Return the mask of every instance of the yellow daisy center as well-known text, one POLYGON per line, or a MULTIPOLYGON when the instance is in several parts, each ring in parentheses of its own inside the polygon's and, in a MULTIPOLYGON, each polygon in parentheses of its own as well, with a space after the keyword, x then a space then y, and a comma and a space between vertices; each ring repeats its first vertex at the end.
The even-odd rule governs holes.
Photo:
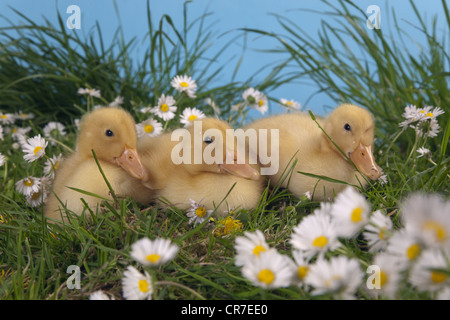
POLYGON ((287 101, 285 104, 289 106, 293 106, 293 103, 291 101, 287 101))
POLYGON ((426 115, 426 116, 431 117, 433 117, 433 114, 430 112, 429 111, 426 115))
POLYGON ((420 253, 421 249, 419 245, 418 244, 414 244, 410 246, 409 246, 406 253, 407 257, 411 260, 414 260, 420 253))
POLYGON ((5 119, 8 117, 5 115, 0 115, 0 118, 5 119))
POLYGON ((33 186, 34 182, 34 180, 30 178, 26 180, 25 179, 24 184, 25 186, 29 187, 33 186))
MULTIPOLYGON (((384 285, 385 285, 388 280, 388 277, 386 273, 380 270, 379 275, 379 279, 380 283, 379 284, 381 289, 384 285)), ((376 279, 378 278, 374 278, 372 281, 372 284, 375 285, 376 285, 376 279)))
POLYGON ((195 210, 195 214, 199 217, 201 218, 205 216, 206 212, 206 211, 205 207, 199 207, 195 210))
POLYGON ((260 107, 263 106, 264 102, 261 98, 258 103, 260 107))
POLYGON ((31 195, 31 200, 38 200, 40 198, 41 194, 40 192, 36 192, 31 195))
POLYGON ((164 103, 164 105, 163 103, 160 107, 160 110, 163 112, 167 112, 169 110, 169 106, 168 105, 164 103))
POLYGON ((313 246, 322 248, 326 245, 328 241, 326 237, 324 236, 318 236, 320 237, 315 238, 313 242, 313 246))
POLYGON ((190 85, 186 82, 184 81, 182 82, 180 82, 180 86, 186 88, 190 85))
POLYGON ((382 228, 382 229, 379 233, 379 235, 378 233, 380 239, 385 240, 386 238, 385 234, 386 228, 382 228))
POLYGON ((38 155, 39 152, 43 150, 44 149, 40 146, 36 146, 38 147, 35 147, 34 152, 35 155, 38 155))
POLYGON ((440 283, 444 282, 447 278, 447 275, 441 272, 433 271, 432 271, 430 275, 431 281, 434 283, 440 283))
POLYGON ((419 113, 423 113, 422 114, 426 112, 424 110, 420 110, 419 113))
POLYGON ((260 253, 260 252, 264 252, 266 251, 265 247, 261 245, 257 245, 253 250, 253 254, 257 255, 258 257, 260 253))
POLYGON ((146 260, 154 264, 155 263, 160 259, 160 255, 156 254, 150 254, 146 256, 146 260))
POLYGON ((447 236, 446 231, 438 222, 433 221, 429 221, 424 224, 424 230, 434 232, 435 235, 438 241, 443 241, 445 240, 447 236))
POLYGON ((297 272, 297 274, 300 279, 304 279, 306 277, 308 270, 309 272, 309 267, 307 266, 299 266, 297 272))
POLYGON ((140 291, 145 293, 149 291, 148 286, 149 288, 149 285, 147 281, 145 280, 139 280, 138 285, 138 287, 140 291))
POLYGON ((58 160, 53 166, 54 170, 58 170, 60 163, 58 160))
POLYGON ((192 122, 193 121, 197 119, 197 116, 193 114, 189 116, 188 119, 188 120, 192 122))
POLYGON ((363 212, 362 208, 358 207, 352 211, 351 217, 351 221, 355 223, 360 222, 362 219, 362 212, 363 212))
POLYGON ((147 124, 144 128, 145 132, 148 133, 152 133, 154 130, 153 126, 149 124, 147 124))
POLYGON ((270 270, 268 269, 264 269, 260 271, 258 275, 258 280, 268 285, 269 285, 274 281, 275 277, 274 273, 270 270))

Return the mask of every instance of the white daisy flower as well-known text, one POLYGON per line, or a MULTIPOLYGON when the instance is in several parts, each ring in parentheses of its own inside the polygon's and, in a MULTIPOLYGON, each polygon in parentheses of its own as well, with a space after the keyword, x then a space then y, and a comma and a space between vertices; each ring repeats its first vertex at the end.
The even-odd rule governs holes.
POLYGON ((440 127, 436 119, 437 118, 431 118, 430 122, 429 123, 429 128, 427 132, 427 136, 432 138, 437 136, 439 132, 440 128, 440 127))
POLYGON ((401 259, 391 255, 384 253, 378 253, 373 259, 372 265, 374 266, 374 274, 371 275, 372 283, 369 292, 372 294, 381 294, 391 299, 393 299, 398 288, 399 288, 399 284, 402 279, 402 270, 404 270, 404 264, 401 259))
POLYGON ((370 208, 369 204, 366 200, 363 195, 362 195, 352 187, 347 187, 344 191, 338 194, 332 206, 331 214, 336 223, 336 226, 339 231, 339 236, 346 237, 353 237, 367 224, 370 208))
POLYGON ((428 149, 424 147, 421 147, 416 150, 419 154, 420 155, 416 157, 418 158, 423 157, 427 157, 431 156, 431 151, 428 149))
POLYGON ((436 295, 436 300, 450 300, 450 287, 445 287, 445 288, 438 292, 437 297, 436 295))
POLYGON ((250 260, 260 257, 260 254, 264 252, 273 251, 274 249, 270 248, 265 239, 264 234, 259 230, 252 232, 246 231, 243 236, 236 237, 234 249, 236 250, 235 261, 235 266, 241 266, 245 264, 250 260))
POLYGON ((419 112, 422 110, 413 105, 407 105, 404 110, 404 112, 402 115, 406 120, 401 123, 400 122, 400 127, 404 127, 407 126, 412 123, 422 119, 424 116, 423 112, 419 112))
POLYGON ((61 153, 58 155, 53 155, 52 158, 47 159, 47 160, 44 165, 44 173, 45 175, 51 177, 49 178, 54 178, 56 170, 57 171, 58 170, 63 159, 63 155, 61 153))
POLYGON ((363 274, 360 265, 356 259, 350 259, 344 256, 334 256, 329 261, 324 259, 318 259, 315 263, 311 265, 305 279, 305 283, 313 288, 312 295, 332 294, 334 298, 344 299, 353 299, 355 293, 361 284, 362 282, 363 274))
POLYGON ((177 109, 174 98, 172 96, 168 96, 166 97, 163 93, 160 98, 158 100, 158 105, 152 108, 151 112, 155 114, 161 118, 165 121, 167 121, 175 117, 175 113, 174 113, 177 109))
POLYGON ((287 287, 291 284, 293 270, 286 257, 274 251, 270 251, 266 252, 261 252, 259 259, 254 259, 248 260, 241 270, 242 274, 256 286, 267 289, 287 287))
POLYGON ((173 244, 171 240, 158 238, 154 240, 151 240, 147 238, 142 238, 134 243, 131 247, 131 252, 130 254, 132 258, 146 266, 157 266, 165 264, 175 258, 176 254, 177 254, 179 249, 177 245, 173 244))
POLYGON ((37 207, 43 204, 44 204, 48 194, 43 186, 41 184, 41 186, 37 192, 33 192, 30 194, 26 196, 26 203, 31 207, 37 207))
POLYGON ((188 209, 186 214, 189 219, 189 224, 194 224, 194 225, 203 223, 204 221, 208 219, 211 214, 212 214, 213 210, 206 210, 205 206, 201 205, 201 203, 197 203, 197 202, 191 199, 190 198, 191 205, 192 206, 188 209))
POLYGON ((337 237, 338 231, 329 214, 330 207, 328 203, 322 203, 320 209, 316 209, 313 214, 304 217, 298 225, 294 227, 290 242, 295 249, 304 252, 307 257, 310 258, 317 254, 323 256, 325 252, 336 249, 340 244, 337 237))
POLYGON ((117 96, 109 105, 109 107, 120 107, 123 103, 123 97, 119 96, 117 96))
POLYGON ((265 114, 268 110, 268 100, 266 96, 264 94, 260 93, 260 94, 258 97, 255 106, 256 104, 256 108, 261 114, 265 114))
POLYGON ((371 214, 371 216, 363 234, 364 238, 368 241, 369 248, 369 252, 377 252, 385 248, 388 244, 388 240, 390 236, 393 231, 393 224, 391 220, 392 219, 378 210, 371 214))
POLYGON ((214 102, 211 98, 207 98, 204 100, 207 105, 211 107, 216 115, 220 115, 221 114, 221 110, 220 109, 215 102, 215 100, 214 102))
POLYGON ((298 285, 299 286, 303 286, 305 278, 308 273, 310 266, 310 260, 302 251, 298 250, 293 250, 292 254, 295 262, 295 271, 294 273, 292 282, 298 285))
POLYGON ((5 157, 1 152, 0 154, 0 167, 4 165, 6 161, 5 157))
MULTIPOLYGON (((43 128, 44 136, 47 138, 52 138, 57 139, 66 135, 65 127, 63 124, 59 122, 51 121, 43 128)), ((56 145, 55 141, 50 141, 51 145, 56 145)))
POLYGON ((14 141, 18 141, 21 144, 26 143, 27 136, 28 132, 32 130, 33 129, 29 126, 27 127, 16 127, 12 128, 12 133, 11 135, 14 141))
POLYGON ((34 118, 36 116, 32 113, 25 113, 21 111, 18 112, 14 114, 14 115, 16 119, 23 120, 29 120, 34 118))
POLYGON ((153 288, 151 278, 147 271, 143 276, 137 269, 132 266, 128 266, 127 270, 124 271, 124 276, 122 279, 122 285, 123 295, 126 300, 141 300, 146 299, 151 300, 152 298, 153 288))
POLYGON ((255 104, 257 104, 258 98, 261 93, 260 91, 253 88, 248 88, 243 92, 242 97, 245 103, 251 106, 251 107, 255 107, 255 104))
POLYGON ((427 194, 417 193, 410 196, 401 203, 401 218, 404 226, 407 232, 421 240, 425 244, 430 247, 443 248, 450 248, 450 214, 450 201, 446 200, 442 197, 436 194, 427 194))
POLYGON ((40 133, 39 135, 28 139, 27 140, 22 146, 22 150, 25 154, 23 157, 26 161, 31 162, 35 161, 37 159, 45 155, 45 148, 47 147, 48 143, 45 139, 40 136, 40 133))
POLYGON ((437 107, 427 106, 421 112, 423 115, 424 113, 424 118, 427 119, 435 118, 440 115, 445 113, 441 108, 437 107), (432 109, 434 110, 431 110, 432 109))
POLYGON ((442 251, 434 249, 429 249, 424 251, 413 266, 409 276, 409 282, 421 291, 426 291, 435 292, 449 286, 450 284, 450 278, 448 274, 450 267, 447 262, 449 258, 448 256, 445 257, 442 251))
POLYGON ((185 125, 183 126, 186 128, 190 126, 191 126, 194 121, 199 120, 205 118, 205 114, 201 111, 195 108, 189 108, 184 109, 180 120, 180 122, 185 125))
POLYGON ((172 79, 171 83, 172 87, 173 87, 180 92, 184 92, 191 98, 195 98, 195 92, 197 88, 197 85, 195 81, 191 77, 184 75, 182 76, 178 75, 172 79))
POLYGON ((88 95, 94 97, 101 98, 101 95, 100 90, 87 88, 79 88, 78 90, 78 94, 83 95, 88 95))
POLYGON ((103 290, 99 290, 94 292, 89 296, 89 300, 115 300, 114 297, 110 296, 102 291, 103 290))
POLYGON ((156 120, 154 119, 148 119, 136 125, 137 134, 138 138, 140 138, 147 135, 151 137, 157 136, 162 133, 163 128, 162 124, 156 120))
POLYGON ((4 133, 3 128, 0 124, 0 140, 3 140, 4 138, 4 133))
POLYGON ((282 98, 280 100, 280 104, 285 107, 287 107, 291 109, 300 110, 301 106, 300 103, 293 100, 289 100, 282 98))
POLYGON ((424 248, 417 237, 415 237, 409 233, 405 229, 401 229, 394 232, 388 241, 388 245, 386 249, 386 252, 397 257, 402 260, 409 264, 416 260, 420 255, 424 248))
POLYGON ((26 196, 30 196, 32 194, 40 191, 41 187, 41 181, 40 179, 35 177, 30 176, 28 177, 20 180, 15 183, 15 189, 20 193, 26 196))
POLYGON ((15 119, 15 118, 14 114, 10 113, 4 113, 0 112, 0 123, 5 125, 9 125, 14 123, 15 119))

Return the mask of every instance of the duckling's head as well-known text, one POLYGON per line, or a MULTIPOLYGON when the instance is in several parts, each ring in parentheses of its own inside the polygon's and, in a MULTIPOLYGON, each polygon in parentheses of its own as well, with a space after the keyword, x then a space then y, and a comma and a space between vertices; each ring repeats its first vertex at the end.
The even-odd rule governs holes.
POLYGON ((120 166, 131 175, 138 179, 143 179, 146 174, 145 170, 136 151, 137 137, 135 121, 129 113, 124 110, 119 108, 106 107, 97 109, 84 116, 80 124, 80 130, 77 142, 77 151, 80 157, 86 158, 93 157, 93 149, 98 159, 104 161, 120 166))
POLYGON ((188 151, 190 160, 190 164, 185 164, 186 170, 192 174, 198 174, 204 172, 209 172, 221 174, 230 174, 247 179, 258 180, 260 176, 259 172, 247 163, 245 163, 245 155, 239 153, 237 146, 237 140, 234 131, 227 122, 212 117, 195 121, 187 130, 189 133, 189 140, 185 147, 188 151))
MULTIPOLYGON (((374 180, 378 179, 381 175, 381 168, 375 162, 372 151, 372 147, 374 139, 374 121, 372 115, 366 110, 360 107, 350 104, 343 104, 335 109, 325 120, 324 127, 325 131, 335 143, 354 163, 361 173, 374 180)), ((328 139, 330 144, 333 144, 328 139)))

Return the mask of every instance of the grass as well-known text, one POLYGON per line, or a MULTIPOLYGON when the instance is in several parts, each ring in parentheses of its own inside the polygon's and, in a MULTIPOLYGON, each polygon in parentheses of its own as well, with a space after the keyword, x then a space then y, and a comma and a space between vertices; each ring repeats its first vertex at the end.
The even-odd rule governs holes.
MULTIPOLYGON (((145 119, 139 108, 156 105, 158 97, 163 93, 177 96, 169 83, 175 74, 189 74, 199 85, 195 100, 182 95, 177 95, 178 115, 188 106, 201 106, 206 115, 214 115, 214 109, 203 102, 209 97, 220 107, 220 117, 237 126, 244 124, 248 110, 238 113, 231 110, 231 105, 238 103, 243 91, 251 85, 267 92, 297 77, 312 80, 320 92, 326 92, 337 102, 350 102, 365 106, 373 113, 376 123, 376 157, 388 180, 388 184, 372 183, 363 193, 374 208, 385 208, 397 227, 399 206, 403 198, 414 191, 437 192, 449 198, 449 160, 447 147, 450 135, 449 109, 450 105, 448 39, 450 25, 449 12, 443 0, 446 23, 442 39, 438 37, 438 24, 433 19, 431 27, 425 24, 411 0, 411 4, 417 15, 418 29, 428 39, 417 56, 391 40, 384 30, 366 30, 365 15, 351 2, 341 1, 337 4, 330 4, 330 15, 340 21, 340 28, 333 28, 324 19, 319 36, 309 34, 284 17, 275 17, 287 33, 283 36, 262 30, 244 30, 247 35, 257 34, 277 39, 281 47, 270 50, 286 53, 289 59, 274 67, 260 85, 252 83, 253 76, 247 82, 236 82, 233 77, 227 85, 215 87, 211 85, 232 62, 217 64, 226 45, 212 53, 210 47, 214 39, 207 13, 192 22, 188 20, 188 3, 184 4, 185 20, 180 30, 167 15, 155 24, 148 5, 148 34, 143 43, 147 49, 142 60, 132 61, 130 53, 138 43, 136 39, 125 43, 119 28, 110 46, 103 44, 99 25, 86 40, 79 38, 76 33, 69 33, 60 17, 58 26, 36 24, 20 14, 28 23, 23 27, 11 26, 0 29, 0 112, 13 112, 20 110, 36 114, 35 119, 23 121, 20 126, 31 126, 30 136, 41 133, 44 126, 52 119, 65 123, 68 134, 46 150, 48 155, 63 153, 74 148, 76 133, 75 120, 98 103, 107 104, 120 94, 124 99, 124 104, 138 122, 145 119), (406 104, 439 106, 447 112, 438 118, 442 128, 436 137, 425 139, 416 135, 413 129, 399 127, 406 104), (75 94, 80 87, 101 89, 102 98, 98 100, 75 94), (417 158, 416 150, 423 145, 431 150, 431 158, 417 158), (348 40, 360 47, 361 56, 348 48, 348 40), (11 36, 9 31, 17 32, 17 36, 11 36), (191 44, 191 34, 197 35, 191 44)), ((176 260, 151 272, 155 282, 154 299, 329 299, 330 296, 312 296, 310 292, 293 286, 284 289, 262 290, 252 285, 234 264, 234 240, 245 231, 263 230, 268 243, 282 253, 289 255, 291 251, 289 241, 293 228, 308 214, 318 207, 318 203, 296 198, 278 187, 266 187, 256 210, 238 212, 236 218, 242 222, 242 228, 229 234, 216 234, 218 224, 208 222, 195 227, 189 225, 186 213, 173 207, 166 209, 161 205, 142 206, 129 198, 104 203, 102 215, 93 213, 91 219, 73 216, 70 225, 46 225, 42 215, 42 206, 34 208, 27 205, 23 196, 15 190, 15 182, 27 176, 41 176, 43 160, 28 164, 23 159, 21 150, 14 149, 11 134, 4 133, 0 151, 8 160, 0 169, 0 300, 47 299, 86 299, 95 290, 102 290, 120 299, 122 294, 121 280, 127 265, 137 265, 130 256, 130 246, 141 237, 160 237, 172 239, 180 248, 176 260), (81 289, 69 289, 66 282, 71 274, 66 271, 71 264, 81 267, 81 289)), ((343 253, 369 264, 371 257, 364 238, 345 240, 343 253)), ((405 285, 397 294, 398 299, 429 299, 435 297, 405 285)), ((172 120, 165 124, 166 130, 180 125, 172 120)), ((370 299, 361 289, 357 298, 370 299)), ((399 36, 407 37, 396 24, 399 36)), ((232 68, 239 70, 239 60, 232 68)), ((287 168, 285 178, 293 171, 287 168)))

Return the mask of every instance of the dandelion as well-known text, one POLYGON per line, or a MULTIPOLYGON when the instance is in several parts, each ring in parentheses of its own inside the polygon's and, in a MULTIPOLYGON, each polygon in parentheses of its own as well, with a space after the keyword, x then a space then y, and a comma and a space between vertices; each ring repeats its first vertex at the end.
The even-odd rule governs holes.
POLYGON ((189 224, 195 223, 194 224, 194 225, 203 223, 204 221, 208 219, 211 214, 212 214, 213 210, 207 210, 204 205, 201 205, 201 203, 198 203, 191 199, 190 198, 191 206, 187 211, 187 217, 189 217, 189 224))
POLYGON ((148 135, 148 136, 153 137, 157 136, 162 133, 163 128, 162 124, 156 120, 154 119, 148 119, 136 125, 136 127, 138 138, 141 138, 148 135))
POLYGON ((123 97, 119 96, 117 96, 109 105, 109 107, 120 107, 123 103, 123 97))
POLYGON ((126 300, 141 300, 146 299, 151 300, 152 298, 153 288, 151 278, 147 271, 143 276, 137 269, 132 266, 128 266, 127 270, 124 271, 124 276, 122 279, 122 285, 123 295, 126 300))
POLYGON ((94 292, 89 296, 89 300, 115 300, 114 297, 108 295, 101 290, 99 290, 94 292))
POLYGON ((41 181, 40 179, 35 177, 30 176, 28 177, 20 180, 15 183, 15 189, 20 193, 26 196, 29 196, 40 191, 41 185, 41 181))
POLYGON ((61 153, 58 155, 53 155, 52 158, 47 159, 47 160, 44 165, 44 173, 45 175, 51 177, 49 178, 54 178, 56 170, 57 171, 58 170, 63 159, 63 155, 61 153))
POLYGON ((305 278, 305 283, 313 288, 312 295, 332 294, 334 298, 348 299, 353 299, 356 291, 359 287, 362 281, 363 275, 361 268, 357 260, 348 258, 344 256, 334 256, 329 261, 324 259, 318 259, 315 263, 310 266, 308 273, 305 278))
POLYGON ((417 238, 409 233, 405 229, 401 229, 394 232, 388 241, 386 252, 393 255, 409 264, 416 260, 420 255, 423 249, 423 246, 417 238))
POLYGON ((14 114, 8 113, 4 113, 0 112, 0 123, 5 125, 9 125, 14 123, 15 119, 15 118, 14 114))
POLYGON ((41 157, 45 155, 45 148, 47 147, 48 143, 45 139, 40 136, 40 133, 39 135, 32 138, 27 139, 26 143, 22 144, 22 149, 25 154, 24 159, 29 162, 32 162, 41 157))
POLYGON ((79 88, 78 90, 78 94, 83 95, 88 95, 92 97, 101 98, 101 95, 100 90, 95 89, 83 88, 79 88))
POLYGON ((241 273, 256 286, 266 289, 271 289, 275 288, 286 287, 291 284, 292 274, 293 270, 286 257, 275 251, 271 251, 269 252, 260 252, 260 259, 253 259, 248 261, 242 268, 241 273))
POLYGON ((4 165, 6 161, 5 158, 5 157, 1 152, 0 155, 0 167, 4 165))
POLYGON ((238 236, 235 241, 235 245, 234 247, 236 251, 235 260, 235 265, 240 266, 244 265, 250 260, 260 257, 260 254, 264 252, 273 251, 274 249, 270 248, 265 239, 264 235, 259 229, 254 232, 250 232, 248 231, 244 232, 244 236, 238 236))
POLYGON ((280 104, 285 107, 287 107, 291 109, 299 110, 301 107, 300 103, 293 100, 289 100, 282 98, 280 100, 280 104))
POLYGON ((175 113, 174 113, 177 109, 174 98, 172 96, 168 96, 166 97, 163 93, 160 98, 158 100, 158 105, 149 110, 161 118, 165 121, 167 121, 175 117, 175 113))
POLYGON ((370 290, 371 294, 380 293, 386 296, 391 299, 395 297, 394 296, 399 287, 400 281, 402 280, 402 276, 401 272, 404 268, 403 262, 396 257, 385 253, 379 253, 374 257, 373 262, 373 266, 377 267, 373 275, 372 282, 372 287, 370 290))
POLYGON ((172 244, 171 240, 163 239, 158 238, 154 240, 151 240, 147 238, 142 238, 134 243, 131 248, 131 256, 137 261, 141 263, 146 266, 157 266, 165 264, 170 261, 174 259, 179 250, 178 245, 172 244))
POLYGON ((371 216, 368 223, 365 228, 365 232, 363 232, 363 236, 368 242, 369 248, 369 252, 376 252, 381 250, 387 247, 389 238, 393 230, 393 225, 391 219, 380 211, 376 210, 371 216))
POLYGON ((346 237, 352 237, 362 229, 368 221, 368 217, 370 208, 368 203, 363 196, 352 187, 348 187, 337 196, 333 205, 332 204, 331 216, 335 219, 337 226, 336 226, 339 231, 339 236, 346 237))
POLYGON ((450 247, 450 215, 447 213, 450 212, 450 201, 446 200, 442 197, 436 194, 427 194, 417 193, 410 196, 401 203, 401 218, 406 231, 417 238, 427 246, 446 249, 450 247))
POLYGON ((185 93, 191 98, 195 98, 195 92, 197 88, 197 85, 195 81, 191 77, 184 75, 182 76, 178 75, 172 79, 171 83, 172 87, 173 87, 180 92, 184 92, 185 93))
POLYGON ((189 107, 184 110, 180 121, 184 126, 186 128, 190 126, 191 126, 194 121, 199 120, 205 118, 205 114, 201 111, 195 108, 189 108, 189 107))
POLYGON ((449 257, 445 257, 441 251, 434 249, 429 249, 424 251, 412 268, 409 277, 410 283, 421 291, 426 291, 435 292, 442 289, 450 284, 450 279, 448 275, 449 266, 447 262, 449 257))
POLYGON ((419 154, 420 155, 416 157, 418 158, 423 157, 427 157, 431 156, 431 151, 429 149, 422 147, 416 150, 419 154))
POLYGON ((333 250, 340 245, 337 238, 338 231, 329 214, 330 206, 326 203, 322 203, 321 208, 314 211, 314 213, 303 218, 299 224, 293 229, 293 233, 290 242, 295 249, 303 252, 310 258, 319 253, 321 257, 326 251, 333 250))
MULTIPOLYGON (((65 127, 62 123, 58 122, 51 121, 43 128, 44 136, 47 138, 57 138, 62 137, 66 135, 65 127)), ((55 145, 56 144, 54 141, 50 141, 51 145, 55 145)))

